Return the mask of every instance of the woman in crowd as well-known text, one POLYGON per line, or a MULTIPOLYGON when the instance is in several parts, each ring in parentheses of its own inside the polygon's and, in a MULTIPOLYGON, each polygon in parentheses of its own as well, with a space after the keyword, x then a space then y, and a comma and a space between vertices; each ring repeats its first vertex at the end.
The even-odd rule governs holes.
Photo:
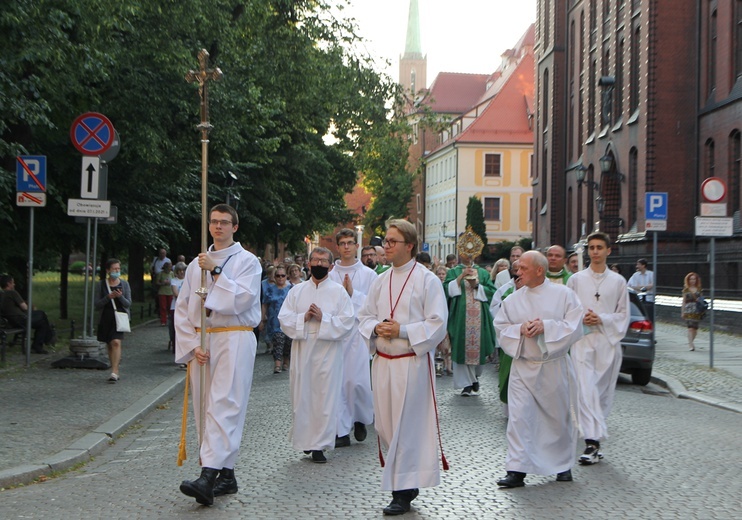
POLYGON ((173 298, 173 294, 171 282, 173 278, 172 265, 170 262, 164 262, 162 269, 157 275, 155 283, 158 289, 159 309, 161 326, 166 326, 167 324, 169 312, 173 298))
POLYGON ((293 286, 303 282, 304 281, 303 274, 301 268, 298 264, 291 264, 288 268, 288 282, 293 286))
POLYGON ((127 281, 120 279, 121 271, 121 264, 118 259, 112 258, 106 262, 106 270, 107 278, 100 282, 95 307, 102 310, 97 330, 97 340, 106 344, 112 371, 108 379, 109 383, 116 383, 119 379, 119 367, 121 356, 123 332, 118 332, 114 311, 130 313, 131 299, 131 290, 127 281))
POLYGON ((494 282, 496 277, 499 272, 510 269, 510 263, 506 258, 501 258, 495 262, 490 273, 490 279, 494 282))
POLYGON ((286 268, 281 264, 273 272, 274 283, 266 285, 262 297, 262 318, 259 328, 261 333, 265 334, 266 341, 270 343, 274 360, 274 373, 278 374, 283 370, 288 372, 290 359, 291 341, 281 330, 278 315, 282 305, 291 287, 288 282, 286 268))
POLYGON ((698 331, 700 321, 704 316, 705 309, 700 308, 703 302, 702 287, 700 276, 694 272, 689 272, 685 277, 682 292, 682 298, 681 315, 682 319, 686 321, 689 351, 695 351, 694 341, 698 331))

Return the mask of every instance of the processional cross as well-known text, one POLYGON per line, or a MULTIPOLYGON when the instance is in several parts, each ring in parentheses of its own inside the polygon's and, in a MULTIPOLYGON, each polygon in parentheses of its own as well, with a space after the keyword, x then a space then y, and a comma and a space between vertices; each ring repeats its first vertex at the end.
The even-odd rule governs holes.
MULTIPOLYGON (((201 132, 202 164, 202 181, 201 198, 202 208, 201 231, 201 252, 206 253, 208 244, 207 240, 208 226, 208 201, 207 197, 208 185, 208 134, 212 127, 209 121, 208 104, 208 82, 220 80, 224 73, 218 68, 208 68, 209 53, 203 48, 198 55, 199 69, 189 71, 185 76, 185 80, 189 83, 198 83, 200 100, 200 114, 201 120, 197 127, 201 132)), ((201 286, 196 292, 201 298, 201 349, 205 352, 209 349, 206 340, 206 314, 205 301, 207 293, 206 282, 206 270, 201 270, 201 286)), ((206 369, 205 365, 200 365, 200 393, 199 448, 202 442, 204 430, 205 410, 205 395, 206 369)), ((181 451, 184 458, 184 447, 181 451)))

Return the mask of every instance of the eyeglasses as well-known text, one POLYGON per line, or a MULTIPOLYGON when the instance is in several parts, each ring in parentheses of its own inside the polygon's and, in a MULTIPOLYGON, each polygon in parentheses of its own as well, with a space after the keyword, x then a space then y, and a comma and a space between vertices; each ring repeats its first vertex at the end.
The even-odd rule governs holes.
POLYGON ((283 274, 284 275, 276 274, 273 276, 276 278, 286 278, 287 275, 283 274))
POLYGON ((222 220, 212 219, 211 221, 210 219, 210 224, 215 226, 217 225, 221 225, 222 227, 226 227, 232 225, 232 221, 230 220, 222 220))
POLYGON ((320 259, 319 258, 315 258, 310 260, 310 264, 317 265, 322 265, 327 266, 331 265, 329 260, 324 258, 320 259))
POLYGON ((363 258, 372 257, 377 255, 374 253, 364 253, 360 256, 363 258))
POLYGON ((399 243, 408 243, 405 241, 403 241, 391 239, 384 239, 381 244, 385 247, 393 248, 399 243))
POLYGON ((346 241, 344 242, 339 242, 338 245, 340 247, 351 247, 357 243, 354 241, 346 241))

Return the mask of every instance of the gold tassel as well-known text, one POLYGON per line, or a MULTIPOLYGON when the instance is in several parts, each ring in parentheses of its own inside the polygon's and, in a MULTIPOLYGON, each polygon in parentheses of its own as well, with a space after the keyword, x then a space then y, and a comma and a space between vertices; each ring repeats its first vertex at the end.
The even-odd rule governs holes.
POLYGON ((181 433, 177 463, 178 466, 182 466, 184 461, 187 459, 186 450, 186 436, 187 426, 188 404, 189 400, 188 396, 191 365, 189 361, 187 365, 186 376, 182 416, 181 433))

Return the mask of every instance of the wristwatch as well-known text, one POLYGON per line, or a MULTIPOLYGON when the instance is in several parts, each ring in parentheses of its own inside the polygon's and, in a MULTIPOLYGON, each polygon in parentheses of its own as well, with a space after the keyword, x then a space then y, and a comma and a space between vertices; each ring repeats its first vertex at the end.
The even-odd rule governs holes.
POLYGON ((216 266, 211 272, 212 275, 214 276, 219 275, 222 273, 222 269, 220 266, 216 266))

